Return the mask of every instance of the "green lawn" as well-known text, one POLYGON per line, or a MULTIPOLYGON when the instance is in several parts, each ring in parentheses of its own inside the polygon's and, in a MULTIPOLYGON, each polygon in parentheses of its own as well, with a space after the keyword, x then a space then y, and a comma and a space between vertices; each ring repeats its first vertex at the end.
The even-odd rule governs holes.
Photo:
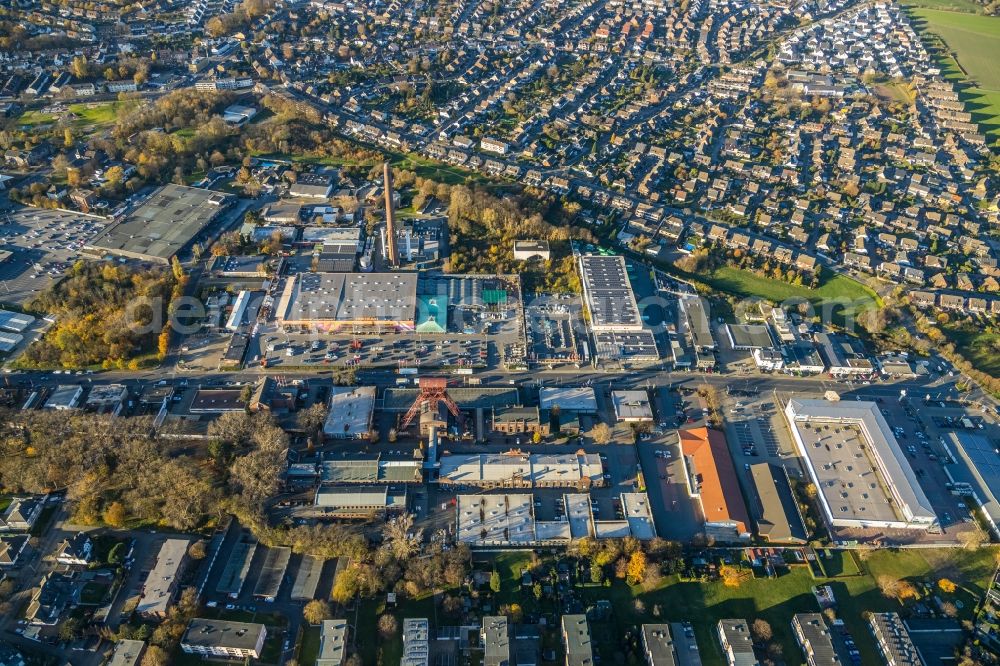
POLYGON ((306 665, 315 663, 320 651, 321 639, 321 628, 318 626, 310 626, 306 625, 304 630, 299 650, 298 659, 298 663, 306 665))
POLYGON ((975 14, 982 14, 984 9, 983 5, 973 0, 907 0, 904 5, 909 8, 925 8, 941 10, 945 10, 975 14))
MULTIPOLYGON (((69 105, 68 111, 75 116, 71 124, 74 128, 85 133, 92 133, 98 130, 107 128, 114 124, 119 115, 135 107, 138 103, 134 101, 113 101, 109 102, 78 103, 69 105)), ((28 110, 18 120, 19 124, 32 126, 53 123, 58 120, 59 116, 35 110, 28 110)))
POLYGON ((134 101, 114 101, 110 102, 86 103, 71 104, 68 109, 78 117, 78 123, 93 126, 101 125, 108 126, 114 123, 118 116, 131 110, 137 106, 138 102, 134 101))
POLYGON ((982 7, 970 0, 922 0, 909 10, 919 31, 938 37, 944 46, 944 51, 937 52, 936 59, 947 79, 973 85, 963 91, 961 95, 974 120, 991 139, 1000 139, 1000 17, 981 15, 982 7), (976 7, 966 7, 969 2, 976 7))
POLYGON ((848 277, 841 275, 824 275, 818 288, 812 289, 760 276, 752 272, 727 266, 723 266, 708 274, 693 276, 717 290, 745 298, 760 298, 777 303, 795 299, 803 299, 809 301, 820 315, 826 308, 834 322, 841 324, 848 315, 855 315, 872 306, 882 306, 881 299, 868 287, 848 277))
POLYGON ((734 617, 752 620, 762 618, 769 622, 786 664, 802 664, 801 654, 790 628, 791 615, 798 612, 814 612, 820 610, 810 590, 814 585, 824 583, 831 585, 838 603, 838 613, 857 643, 865 664, 882 663, 862 615, 866 611, 884 611, 901 610, 897 603, 882 596, 875 582, 877 576, 887 573, 913 581, 934 584, 941 577, 947 577, 959 584, 960 618, 972 618, 976 595, 983 594, 993 574, 994 558, 992 549, 969 551, 952 549, 902 551, 876 550, 863 565, 866 575, 814 580, 805 566, 798 566, 777 579, 751 579, 736 589, 718 583, 682 582, 675 576, 668 577, 658 589, 646 592, 617 581, 610 587, 577 588, 588 606, 601 599, 611 599, 614 610, 611 620, 594 622, 594 641, 603 663, 618 663, 616 653, 622 651, 620 638, 644 622, 669 621, 690 621, 695 627, 704 665, 714 666, 724 663, 713 631, 720 618, 734 617), (642 601, 642 608, 636 608, 635 599, 642 601))
POLYGON ((946 335, 970 362, 972 366, 995 377, 1000 376, 1000 355, 997 351, 1000 347, 1000 334, 977 329, 960 328, 953 325, 942 327, 946 335))
POLYGON ((918 8, 912 11, 913 15, 924 22, 922 28, 942 38, 969 76, 982 87, 992 90, 1000 90, 1000 17, 995 17, 935 9, 918 8))
POLYGON ((854 556, 853 551, 830 551, 831 558, 821 557, 819 559, 820 563, 827 576, 831 578, 860 575, 861 571, 859 565, 854 556))
POLYGON ((28 126, 41 125, 53 123, 58 119, 54 114, 43 113, 39 111, 25 111, 18 120, 18 124, 28 126))
POLYGON ((960 95, 967 109, 972 115, 973 119, 991 139, 1000 139, 1000 91, 973 87, 962 91, 960 95))
POLYGON ((80 599, 82 604, 89 605, 98 605, 104 602, 110 588, 108 584, 96 581, 90 581, 85 583, 82 589, 80 599))
POLYGON ((392 164, 398 168, 413 171, 420 177, 426 178, 452 185, 484 180, 481 175, 458 167, 449 166, 421 156, 414 153, 404 154, 394 154, 392 164))
MULTIPOLYGON (((434 627, 436 612, 433 593, 422 597, 414 599, 403 599, 394 610, 387 611, 383 600, 368 600, 360 602, 357 611, 356 632, 357 648, 364 664, 398 664, 402 656, 402 640, 401 635, 404 618, 428 618, 434 627), (399 631, 389 640, 385 640, 380 637, 377 630, 378 617, 386 612, 390 612, 397 618, 399 631), (383 651, 381 661, 377 657, 380 647, 383 651)), ((304 664, 309 662, 299 661, 304 664)))

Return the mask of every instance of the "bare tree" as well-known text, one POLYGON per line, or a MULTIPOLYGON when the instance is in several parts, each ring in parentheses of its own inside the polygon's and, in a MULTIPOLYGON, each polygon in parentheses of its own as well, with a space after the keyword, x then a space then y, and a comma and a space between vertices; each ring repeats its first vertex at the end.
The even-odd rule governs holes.
POLYGON ((303 609, 303 617, 305 621, 312 625, 316 625, 332 617, 332 612, 329 604, 321 600, 313 600, 308 602, 303 609))
POLYGON ((601 445, 608 444, 611 440, 611 431, 608 425, 602 422, 594 425, 590 432, 590 434, 594 442, 601 445))
POLYGON ((378 632, 381 637, 386 640, 390 639, 395 636, 398 631, 398 619, 393 615, 386 613, 379 617, 377 625, 378 632))
POLYGON ((423 534, 422 530, 412 531, 414 519, 413 514, 405 513, 389 521, 386 525, 383 532, 386 543, 397 560, 402 561, 419 552, 423 534))
POLYGON ((751 626, 751 632, 756 640, 761 643, 767 643, 773 638, 773 632, 771 626, 767 621, 761 618, 757 618, 751 626))

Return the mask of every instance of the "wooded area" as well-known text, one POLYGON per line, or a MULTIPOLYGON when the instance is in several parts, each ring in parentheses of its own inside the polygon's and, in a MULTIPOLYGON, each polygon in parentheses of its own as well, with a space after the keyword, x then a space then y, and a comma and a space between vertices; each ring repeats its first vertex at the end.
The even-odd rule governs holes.
POLYGON ((144 269, 109 263, 99 264, 80 260, 69 270, 66 277, 30 302, 27 309, 42 315, 54 315, 56 321, 41 339, 32 344, 16 362, 21 367, 54 367, 77 368, 92 366, 107 368, 137 368, 144 357, 151 357, 156 350, 157 340, 166 319, 166 310, 178 277, 168 269, 144 269))

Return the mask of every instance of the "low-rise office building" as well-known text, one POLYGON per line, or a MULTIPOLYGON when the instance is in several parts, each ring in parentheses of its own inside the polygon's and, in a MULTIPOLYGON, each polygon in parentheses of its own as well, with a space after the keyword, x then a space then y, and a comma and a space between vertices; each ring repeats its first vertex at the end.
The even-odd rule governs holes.
POLYGON ((566 666, 593 666, 594 662, 593 656, 592 639, 586 615, 563 615, 561 620, 562 640, 566 656, 566 666))
POLYGON ((728 666, 760 666, 753 649, 753 643, 750 633, 748 623, 743 619, 723 619, 718 622, 717 627, 718 638, 727 662, 728 666))
POLYGON ((260 659, 267 634, 264 624, 197 618, 190 621, 181 641, 181 649, 186 653, 214 657, 248 659, 246 658, 260 659))
POLYGON ((179 584, 179 579, 187 562, 187 550, 190 543, 187 539, 167 539, 160 548, 155 564, 144 585, 141 597, 136 609, 139 614, 148 617, 160 618, 165 617, 174 600, 179 584))

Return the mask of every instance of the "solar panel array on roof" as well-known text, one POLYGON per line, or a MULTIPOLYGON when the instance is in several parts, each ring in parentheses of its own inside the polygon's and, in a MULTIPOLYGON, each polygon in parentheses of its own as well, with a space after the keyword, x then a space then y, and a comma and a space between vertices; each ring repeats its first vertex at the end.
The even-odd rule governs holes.
POLYGON ((580 263, 584 295, 590 315, 592 328, 596 331, 625 330, 637 330, 643 328, 638 308, 628 275, 624 258, 620 256, 605 256, 587 255, 580 258, 580 263))
POLYGON ((603 358, 638 361, 643 360, 655 360, 659 358, 655 337, 650 330, 638 330, 640 331, 616 332, 599 332, 594 335, 596 353, 603 358))

